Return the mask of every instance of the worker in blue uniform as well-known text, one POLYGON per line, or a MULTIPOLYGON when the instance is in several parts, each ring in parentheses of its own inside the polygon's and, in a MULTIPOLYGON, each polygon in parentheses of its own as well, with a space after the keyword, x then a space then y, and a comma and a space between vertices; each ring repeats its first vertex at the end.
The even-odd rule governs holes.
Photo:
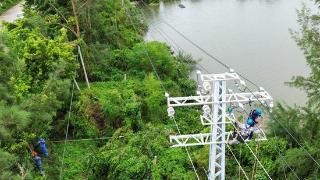
POLYGON ((260 117, 262 117, 262 110, 258 108, 255 109, 250 111, 248 118, 246 122, 246 129, 248 129, 249 130, 247 135, 247 139, 252 139, 254 130, 253 131, 253 127, 257 124, 257 119, 260 117))
POLYGON ((235 132, 233 134, 233 139, 228 143, 232 144, 236 144, 240 142, 242 142, 246 140, 251 140, 253 136, 254 132, 259 130, 259 128, 256 128, 257 120, 258 118, 262 117, 262 110, 258 108, 251 110, 249 114, 245 124, 242 124, 238 122, 234 122, 235 127, 240 129, 240 131, 238 133, 235 128, 235 132), (240 132, 240 137, 239 135, 240 132))
POLYGON ((44 139, 43 138, 39 138, 38 143, 39 143, 41 155, 45 157, 48 157, 48 152, 46 147, 46 143, 44 139))
POLYGON ((262 110, 259 108, 255 108, 257 109, 254 109, 250 111, 248 119, 251 118, 254 122, 255 124, 257 119, 257 118, 262 117, 262 110))
POLYGON ((42 176, 44 176, 44 171, 43 171, 41 158, 36 151, 33 151, 32 154, 33 159, 35 163, 35 166, 37 170, 40 174, 42 176))
POLYGON ((41 157, 48 157, 48 151, 46 145, 46 141, 42 138, 38 138, 38 140, 34 142, 34 148, 30 143, 29 147, 32 152, 32 157, 34 161, 35 165, 35 166, 37 170, 40 174, 40 175, 44 176, 44 172, 42 166, 42 161, 41 157))
POLYGON ((48 157, 48 151, 46 145, 46 141, 42 138, 38 138, 38 140, 33 144, 35 144, 34 146, 34 150, 40 155, 43 157, 48 157))

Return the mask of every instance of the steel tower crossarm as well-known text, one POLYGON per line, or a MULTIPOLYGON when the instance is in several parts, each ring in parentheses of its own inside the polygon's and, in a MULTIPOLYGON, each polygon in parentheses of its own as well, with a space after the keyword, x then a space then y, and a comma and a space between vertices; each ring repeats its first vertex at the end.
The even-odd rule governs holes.
MULTIPOLYGON (((229 137, 231 134, 231 132, 226 132, 225 134, 226 138, 226 142, 216 141, 211 141, 211 133, 190 134, 188 135, 179 135, 175 136, 173 135, 169 137, 170 139, 170 143, 173 145, 170 147, 179 147, 190 146, 201 145, 205 145, 227 143, 227 141, 229 137)), ((221 133, 220 136, 222 135, 221 133)))
POLYGON ((204 82, 209 81, 207 82, 218 81, 223 81, 236 80, 240 81, 241 80, 238 74, 234 72, 230 73, 232 72, 228 72, 217 74, 203 74, 200 72, 198 72, 199 76, 201 81, 204 82))
POLYGON ((226 96, 225 101, 216 101, 214 100, 212 95, 200 96, 177 97, 167 97, 167 103, 168 107, 173 107, 190 106, 194 106, 209 105, 223 103, 244 103, 256 101, 271 101, 273 100, 269 93, 265 91, 257 91, 259 92, 247 93, 236 93, 226 94, 226 96))

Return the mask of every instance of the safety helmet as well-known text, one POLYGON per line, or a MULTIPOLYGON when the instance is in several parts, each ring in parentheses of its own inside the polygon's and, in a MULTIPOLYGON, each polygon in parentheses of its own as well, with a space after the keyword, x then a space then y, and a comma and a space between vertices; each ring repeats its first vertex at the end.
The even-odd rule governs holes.
POLYGON ((45 143, 45 140, 43 138, 39 138, 38 142, 41 143, 45 143))
POLYGON ((254 125, 254 120, 252 118, 248 118, 246 122, 247 124, 247 125, 251 126, 254 125))
POLYGON ((256 108, 255 111, 255 112, 258 116, 262 116, 262 110, 260 108, 256 108))

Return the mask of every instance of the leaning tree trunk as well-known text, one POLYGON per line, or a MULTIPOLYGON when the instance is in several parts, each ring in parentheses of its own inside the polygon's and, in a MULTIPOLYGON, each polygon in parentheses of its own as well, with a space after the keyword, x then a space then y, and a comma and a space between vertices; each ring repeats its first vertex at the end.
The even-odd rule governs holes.
POLYGON ((74 18, 75 16, 76 28, 76 38, 79 39, 80 37, 80 29, 79 20, 77 8, 76 4, 76 0, 71 0, 73 12, 74 18))

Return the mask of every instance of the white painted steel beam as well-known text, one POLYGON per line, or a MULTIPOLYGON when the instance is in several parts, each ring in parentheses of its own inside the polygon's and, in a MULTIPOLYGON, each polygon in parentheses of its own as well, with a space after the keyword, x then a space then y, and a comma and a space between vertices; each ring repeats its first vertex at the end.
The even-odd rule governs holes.
MULTIPOLYGON (((219 144, 223 143, 227 143, 227 141, 231 132, 227 132, 226 134, 225 132, 226 137, 226 141, 225 142, 217 141, 212 142, 211 139, 211 133, 190 134, 188 135, 173 135, 169 136, 170 140, 170 143, 173 145, 170 147, 180 147, 189 146, 202 145, 219 144)), ((221 137, 221 136, 222 135, 218 136, 221 137)))
POLYGON ((258 101, 271 101, 273 100, 269 93, 265 91, 261 91, 263 92, 243 93, 238 93, 226 94, 226 100, 224 101, 214 101, 212 96, 206 95, 208 96, 198 96, 178 97, 167 97, 167 103, 168 107, 178 107, 185 106, 208 105, 226 103, 244 103, 258 101))
POLYGON ((240 82, 240 78, 238 74, 237 73, 233 73, 225 72, 227 73, 215 74, 201 74, 201 73, 199 74, 200 76, 201 81, 205 82, 208 81, 206 82, 217 81, 222 81, 235 80, 239 80, 240 82))

